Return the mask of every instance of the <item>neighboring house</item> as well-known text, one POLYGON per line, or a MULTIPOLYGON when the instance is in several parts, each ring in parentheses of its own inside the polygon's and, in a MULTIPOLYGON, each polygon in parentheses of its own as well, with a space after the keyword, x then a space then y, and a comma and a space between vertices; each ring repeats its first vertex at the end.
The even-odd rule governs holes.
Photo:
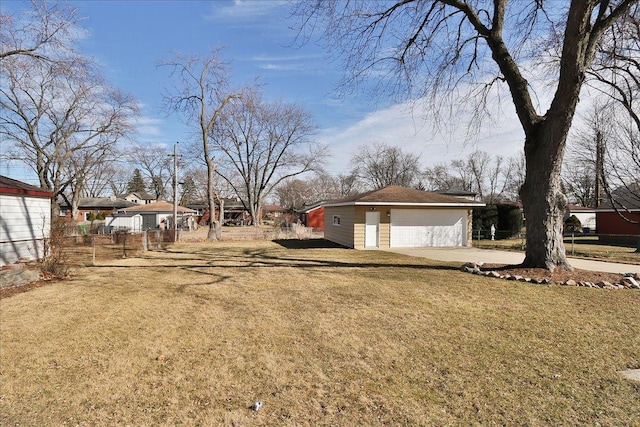
POLYGON ((311 228, 319 231, 324 230, 324 212, 325 210, 323 205, 327 201, 321 201, 316 203, 308 205, 304 205, 302 209, 298 211, 298 216, 302 224, 306 227, 311 228))
POLYGON ((620 212, 630 221, 624 219, 610 206, 596 209, 596 229, 599 237, 599 241, 604 243, 636 245, 640 235, 640 225, 637 224, 640 222, 640 206, 632 205, 627 205, 627 211, 620 212))
POLYGON ((143 231, 142 225, 143 223, 143 218, 140 213, 130 212, 124 212, 122 213, 116 213, 105 217, 105 227, 107 227, 108 232, 112 232, 124 230, 128 232, 132 232, 134 233, 143 231))
POLYGON ((450 189, 445 190, 439 190, 433 191, 436 193, 468 200, 478 201, 477 193, 469 191, 464 190, 450 189))
POLYGON ((277 205, 264 205, 262 208, 265 218, 272 220, 280 217, 286 214, 287 213, 287 209, 281 206, 277 205))
POLYGON ((481 203, 435 193, 395 186, 390 186, 379 190, 372 191, 336 201, 324 204, 324 237, 328 240, 349 247, 358 249, 400 247, 463 246, 470 246, 472 241, 472 208, 485 205, 481 203))
POLYGON ((157 201, 157 198, 155 196, 148 193, 138 192, 134 192, 124 196, 124 199, 132 203, 142 205, 152 203, 157 201))
MULTIPOLYGON (((236 198, 224 198, 224 219, 223 224, 245 225, 250 223, 250 217, 249 213, 240 200, 236 198)), ((209 207, 207 203, 203 201, 187 204, 187 207, 195 211, 195 218, 198 224, 203 225, 209 224, 210 215, 209 214, 209 207)), ((216 207, 215 218, 220 218, 219 206, 216 202, 216 207)))
MULTIPOLYGON (((142 217, 142 230, 155 229, 155 228, 166 229, 170 229, 173 216, 173 204, 165 201, 156 202, 144 205, 136 205, 118 210, 119 214, 127 213, 140 214, 142 217)), ((190 228, 193 224, 196 211, 179 205, 177 208, 179 226, 184 224, 190 228)))
POLYGON ((12 264, 21 259, 35 260, 40 259, 45 255, 44 244, 50 235, 51 219, 51 200, 54 193, 4 176, 0 176, 0 266, 12 264))
POLYGON ((565 222, 570 216, 576 216, 580 222, 584 234, 586 234, 595 232, 596 228, 596 208, 589 208, 576 205, 568 205, 566 209, 564 217, 565 222))
POLYGON ((186 207, 195 211, 194 219, 198 224, 203 225, 208 224, 209 216, 209 212, 208 205, 206 201, 195 201, 186 204, 186 207))
MULTIPOLYGON (((81 222, 88 221, 91 213, 97 215, 101 213, 107 215, 115 213, 120 209, 126 208, 131 206, 135 206, 135 204, 124 199, 113 196, 108 197, 92 198, 81 198, 79 201, 78 212, 75 218, 72 218, 74 222, 81 222)), ((72 208, 63 200, 65 199, 59 200, 60 212, 60 216, 64 216, 71 218, 72 214, 72 208)))
MULTIPOLYGON (((249 212, 240 199, 226 199, 224 207, 225 208, 224 217, 224 224, 245 225, 251 225, 251 217, 249 212)), ((261 216, 261 211, 258 214, 259 219, 261 216)))

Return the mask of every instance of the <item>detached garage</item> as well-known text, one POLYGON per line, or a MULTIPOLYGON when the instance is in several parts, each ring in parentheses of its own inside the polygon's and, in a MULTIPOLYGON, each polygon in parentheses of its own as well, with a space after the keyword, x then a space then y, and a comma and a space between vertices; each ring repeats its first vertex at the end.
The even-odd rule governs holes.
POLYGON ((471 209, 485 204, 461 198, 396 186, 391 186, 361 194, 348 198, 325 204, 325 239, 353 248, 360 249, 415 247, 437 247, 470 246, 472 237, 471 232, 471 209))
POLYGON ((45 255, 45 241, 50 238, 51 216, 51 201, 53 194, 49 191, 0 175, 0 266, 14 263, 22 259, 33 260, 42 259, 45 255))

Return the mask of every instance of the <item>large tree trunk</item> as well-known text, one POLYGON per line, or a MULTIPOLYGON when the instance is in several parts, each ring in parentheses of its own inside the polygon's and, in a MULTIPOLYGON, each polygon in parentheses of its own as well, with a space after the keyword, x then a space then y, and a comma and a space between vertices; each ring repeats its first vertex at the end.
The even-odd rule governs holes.
POLYGON ((544 268, 552 271, 557 268, 573 270, 567 259, 563 240, 564 216, 568 199, 562 192, 560 175, 565 144, 571 120, 553 120, 548 118, 536 125, 536 130, 527 137, 525 144, 526 172, 526 179, 520 190, 520 195, 523 205, 526 224, 526 250, 523 265, 527 267, 544 268))
MULTIPOLYGON (((207 241, 214 241, 218 240, 219 231, 218 232, 217 227, 219 229, 219 223, 216 219, 215 200, 214 178, 215 170, 215 166, 209 157, 207 157, 207 169, 208 173, 207 188, 207 197, 209 208, 209 229, 207 235, 207 241)), ((207 152, 204 156, 208 156, 207 152)))

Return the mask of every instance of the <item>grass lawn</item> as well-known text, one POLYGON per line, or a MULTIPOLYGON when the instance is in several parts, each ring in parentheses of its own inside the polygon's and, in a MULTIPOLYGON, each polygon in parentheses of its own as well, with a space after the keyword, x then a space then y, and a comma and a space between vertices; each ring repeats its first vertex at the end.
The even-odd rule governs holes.
POLYGON ((456 270, 458 264, 450 265, 379 251, 360 251, 332 248, 286 248, 273 242, 182 243, 163 251, 76 270, 71 278, 0 300, 0 426, 88 425, 245 425, 530 425, 597 425, 640 426, 640 386, 623 379, 617 371, 640 367, 640 292, 632 290, 608 291, 588 288, 533 285, 474 276, 456 270), (260 411, 247 409, 256 401, 264 402, 260 411))

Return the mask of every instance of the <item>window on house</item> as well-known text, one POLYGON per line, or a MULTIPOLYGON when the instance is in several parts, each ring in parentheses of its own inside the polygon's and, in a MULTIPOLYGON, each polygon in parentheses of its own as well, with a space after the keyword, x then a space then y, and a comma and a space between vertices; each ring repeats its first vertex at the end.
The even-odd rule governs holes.
POLYGON ((340 215, 333 215, 333 225, 336 226, 340 226, 340 215))

